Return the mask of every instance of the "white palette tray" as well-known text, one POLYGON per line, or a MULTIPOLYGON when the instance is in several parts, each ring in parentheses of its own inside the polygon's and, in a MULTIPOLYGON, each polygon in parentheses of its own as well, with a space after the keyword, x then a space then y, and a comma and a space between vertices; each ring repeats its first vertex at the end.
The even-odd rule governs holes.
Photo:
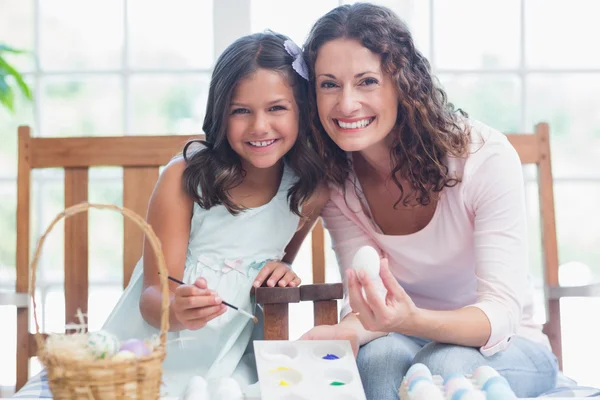
POLYGON ((254 347, 262 400, 312 400, 317 399, 340 400, 366 400, 366 398, 354 356, 349 341, 254 341, 254 347))

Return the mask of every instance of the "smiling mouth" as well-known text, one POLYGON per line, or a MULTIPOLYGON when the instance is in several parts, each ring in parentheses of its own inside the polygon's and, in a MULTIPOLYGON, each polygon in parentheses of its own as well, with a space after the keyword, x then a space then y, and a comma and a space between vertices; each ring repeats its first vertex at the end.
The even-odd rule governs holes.
POLYGON ((270 139, 272 140, 255 141, 251 141, 247 143, 254 147, 267 147, 271 145, 277 141, 277 139, 270 139))
POLYGON ((345 122, 337 119, 333 119, 337 126, 343 129, 361 129, 365 128, 371 124, 375 119, 375 117, 368 117, 370 118, 366 118, 359 120, 351 122, 345 122))

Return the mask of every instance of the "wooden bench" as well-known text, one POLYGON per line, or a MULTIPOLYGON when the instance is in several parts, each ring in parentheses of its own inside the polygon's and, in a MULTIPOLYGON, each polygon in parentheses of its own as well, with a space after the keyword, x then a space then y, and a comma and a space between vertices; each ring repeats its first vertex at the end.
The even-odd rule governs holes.
MULTIPOLYGON (((36 354, 35 342, 29 331, 28 287, 30 242, 30 195, 31 173, 33 169, 62 167, 65 171, 65 207, 87 200, 88 182, 88 168, 96 166, 118 166, 123 168, 123 206, 145 216, 148 200, 158 176, 160 166, 164 165, 181 150, 186 141, 194 136, 175 136, 36 138, 31 137, 29 127, 19 127, 17 237, 17 278, 16 283, 17 325, 17 390, 27 381, 29 358, 36 354)), ((548 124, 542 123, 535 126, 534 134, 509 133, 507 137, 518 153, 522 163, 535 165, 538 171, 539 205, 542 229, 542 245, 547 317, 544 329, 562 368, 562 354, 559 299, 563 297, 600 296, 600 284, 575 287, 560 287, 558 280, 558 252, 555 222, 553 188, 548 124)), ((313 284, 294 288, 259 288, 256 292, 257 300, 265 310, 265 339, 288 339, 288 304, 303 301, 314 301, 314 325, 337 323, 337 300, 343 296, 341 284, 325 284, 325 238, 322 223, 318 222, 312 230, 312 258, 313 284)), ((88 282, 87 270, 88 256, 87 237, 88 223, 85 214, 65 220, 65 317, 67 323, 72 322, 77 308, 87 311, 88 282)), ((135 264, 141 255, 143 234, 125 220, 124 225, 124 288, 128 282, 135 264)))

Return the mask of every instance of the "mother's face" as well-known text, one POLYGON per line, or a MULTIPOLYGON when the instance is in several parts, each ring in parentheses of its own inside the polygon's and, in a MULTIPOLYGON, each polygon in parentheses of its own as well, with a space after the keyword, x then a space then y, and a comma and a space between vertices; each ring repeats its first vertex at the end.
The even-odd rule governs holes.
POLYGON ((315 66, 317 108, 321 123, 332 140, 344 151, 361 151, 384 142, 396 124, 398 105, 398 92, 394 83, 390 76, 382 71, 380 56, 367 49, 358 40, 336 39, 326 43, 318 50, 315 66))

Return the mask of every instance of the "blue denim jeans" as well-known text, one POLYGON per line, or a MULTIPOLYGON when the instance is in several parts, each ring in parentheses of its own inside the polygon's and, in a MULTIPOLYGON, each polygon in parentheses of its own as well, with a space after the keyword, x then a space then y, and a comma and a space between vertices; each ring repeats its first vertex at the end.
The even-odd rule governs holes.
POLYGON ((422 339, 394 333, 393 334, 376 339, 362 346, 359 350, 357 362, 366 395, 368 400, 397 400, 400 383, 410 366, 415 363, 422 363, 428 366, 432 373, 443 377, 453 373, 470 374, 480 365, 489 365, 505 377, 518 397, 535 397, 555 387, 558 370, 558 363, 554 354, 543 346, 522 337, 512 337, 510 346, 505 350, 490 357, 483 356, 477 348, 437 343, 422 339))

